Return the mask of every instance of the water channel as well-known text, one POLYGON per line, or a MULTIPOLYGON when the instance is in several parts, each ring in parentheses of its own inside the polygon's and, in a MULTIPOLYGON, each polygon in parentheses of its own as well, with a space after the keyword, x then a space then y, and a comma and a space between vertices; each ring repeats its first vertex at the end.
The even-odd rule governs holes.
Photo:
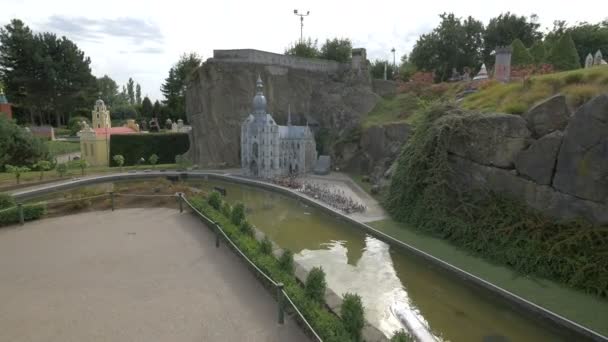
MULTIPOLYGON (((226 199, 232 203, 239 201, 245 203, 248 220, 265 233, 279 245, 293 251, 295 260, 306 268, 320 265, 324 269, 329 287, 339 294, 354 292, 362 297, 368 321, 389 336, 395 331, 403 328, 400 317, 407 315, 416 317, 440 341, 469 341, 492 342, 521 341, 574 341, 573 337, 563 331, 558 331, 535 318, 514 309, 505 302, 471 286, 434 265, 400 248, 395 248, 367 234, 358 228, 323 211, 288 196, 248 186, 219 181, 189 180, 192 187, 208 191, 219 185, 227 190, 226 199)), ((94 187, 105 186, 110 184, 99 184, 94 187)))

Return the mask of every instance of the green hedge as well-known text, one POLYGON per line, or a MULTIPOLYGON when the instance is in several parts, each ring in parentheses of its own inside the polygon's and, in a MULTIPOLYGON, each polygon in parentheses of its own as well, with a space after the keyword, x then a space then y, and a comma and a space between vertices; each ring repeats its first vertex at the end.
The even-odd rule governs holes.
MULTIPOLYGON (((23 208, 24 216, 24 220, 27 221, 35 220, 43 216, 46 212, 46 204, 32 204, 30 205, 24 205, 23 208)), ((14 207, 4 211, 0 211, 0 226, 5 226, 13 224, 19 223, 19 212, 17 207, 14 207)))
POLYGON ((194 207, 203 213, 212 220, 219 223, 222 228, 244 254, 249 258, 262 270, 274 280, 284 284, 284 289, 311 325, 324 341, 328 342, 341 341, 351 341, 341 319, 332 313, 322 304, 312 300, 306 296, 304 289, 299 285, 295 276, 290 272, 283 269, 280 263, 272 254, 267 254, 263 252, 258 241, 253 237, 245 232, 241 231, 237 226, 232 223, 230 218, 225 216, 219 211, 211 207, 203 197, 199 196, 190 200, 194 207))
POLYGON ((151 133, 147 134, 134 134, 112 135, 110 139, 110 166, 119 166, 113 161, 113 156, 118 155, 124 156, 125 160, 124 166, 132 165, 136 165, 139 159, 143 157, 147 162, 149 157, 154 153, 159 157, 157 164, 164 164, 175 163, 175 156, 183 154, 187 152, 189 148, 189 139, 187 133, 162 133, 154 134, 151 133))

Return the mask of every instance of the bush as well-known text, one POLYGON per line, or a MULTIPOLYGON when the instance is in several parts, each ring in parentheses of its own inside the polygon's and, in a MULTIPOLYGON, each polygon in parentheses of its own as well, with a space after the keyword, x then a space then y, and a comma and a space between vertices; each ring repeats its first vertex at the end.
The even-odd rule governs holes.
MULTIPOLYGON (((46 212, 46 205, 42 204, 31 204, 27 205, 23 205, 23 213, 25 221, 29 221, 37 219, 43 216, 46 212)), ((19 211, 17 207, 10 209, 0 212, 0 226, 4 226, 14 224, 20 222, 19 211)))
POLYGON ((346 293, 343 298, 341 309, 341 316, 347 331, 351 337, 352 341, 359 342, 362 340, 361 332, 365 323, 364 316, 364 311, 360 295, 350 293, 346 293))
POLYGON ((409 334, 404 330, 400 330, 396 332, 395 332, 393 336, 391 337, 390 342, 415 342, 415 341, 410 334, 409 334))
POLYGON ((546 55, 547 55, 545 47, 542 41, 538 40, 540 41, 537 41, 530 47, 529 52, 532 57, 535 64, 539 65, 546 62, 546 55))
POLYGON ((82 116, 74 116, 76 117, 72 117, 69 119, 67 127, 71 136, 76 136, 79 131, 83 129, 82 123, 83 121, 90 125, 91 121, 87 118, 82 116))
POLYGON ((327 283, 326 285, 325 274, 321 267, 313 267, 310 271, 306 279, 305 284, 305 292, 308 298, 316 302, 320 303, 324 303, 325 299, 325 294, 327 283))
POLYGON ((230 218, 231 216, 231 211, 232 209, 229 203, 228 202, 224 202, 222 205, 221 210, 222 213, 225 217, 230 218))
POLYGON ((269 236, 264 236, 264 237, 260 243, 260 250, 262 254, 271 255, 272 253, 273 248, 271 240, 267 237, 269 236))
POLYGON ((564 71, 569 70, 578 69, 581 67, 580 62, 580 58, 576 49, 576 47, 570 33, 565 33, 555 44, 552 49, 548 57, 548 62, 554 66, 556 70, 564 71))
POLYGON ((17 205, 16 204, 13 197, 9 194, 5 193, 0 193, 0 209, 2 209, 10 207, 17 205))
POLYGON ((286 249, 284 249, 282 254, 279 259, 279 267, 284 271, 289 274, 293 274, 294 269, 294 265, 293 254, 290 250, 286 249))
POLYGON ((56 171, 60 177, 64 177, 66 175, 68 171, 68 167, 66 163, 58 163, 56 167, 56 171))
POLYGON ((47 145, 43 140, 36 137, 26 130, 15 123, 15 121, 8 119, 6 116, 0 115, 0 170, 3 170, 6 164, 24 166, 30 167, 39 160, 49 160, 50 158, 47 145))
POLYGON ((534 64, 534 60, 532 56, 521 40, 515 39, 511 45, 512 49, 512 53, 511 62, 513 66, 526 66, 534 64))
POLYGON ((234 225, 239 226, 242 220, 243 221, 245 217, 245 207, 243 203, 236 203, 232 210, 231 217, 231 221, 234 225))
POLYGON ((220 210, 222 204, 222 200, 221 195, 220 193, 216 191, 212 191, 208 198, 208 203, 216 210, 220 210))
POLYGON ((254 236, 254 232, 253 228, 250 223, 246 220, 243 219, 240 224, 239 227, 239 231, 245 235, 250 236, 250 237, 254 236))
POLYGON ((112 159, 113 159, 114 164, 119 167, 120 167, 121 171, 125 161, 124 156, 120 155, 114 155, 112 159))
MULTIPOLYGON (((110 155, 124 155, 124 165, 137 165, 140 158, 154 154, 158 156, 157 162, 162 164, 175 163, 175 157, 188 151, 189 147, 189 139, 186 133, 156 133, 154 134, 132 134, 112 135, 110 139, 110 155)), ((117 166, 113 159, 110 166, 117 166)))

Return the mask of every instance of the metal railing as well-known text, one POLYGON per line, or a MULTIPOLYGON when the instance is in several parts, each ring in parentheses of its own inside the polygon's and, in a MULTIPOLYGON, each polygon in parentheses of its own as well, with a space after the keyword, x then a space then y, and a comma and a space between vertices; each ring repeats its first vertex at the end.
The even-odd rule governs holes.
MULTIPOLYGON (((215 244, 216 248, 220 248, 220 238, 223 237, 228 243, 254 270, 271 284, 276 289, 277 303, 277 319, 279 324, 284 324, 284 320, 286 304, 291 306, 301 322, 315 339, 316 341, 323 342, 321 338, 313 328, 284 289, 284 284, 274 280, 254 263, 232 240, 221 227, 219 223, 212 220, 202 213, 187 200, 183 193, 177 193, 172 195, 160 194, 132 194, 109 192, 104 194, 51 201, 43 201, 25 205, 39 205, 43 204, 48 205, 78 201, 82 201, 102 197, 109 197, 112 211, 115 211, 115 197, 173 197, 177 199, 180 213, 184 212, 184 203, 207 225, 215 231, 215 244)), ((1 209, 0 213, 5 211, 19 209, 19 222, 22 226, 24 222, 23 202, 12 207, 1 209)))

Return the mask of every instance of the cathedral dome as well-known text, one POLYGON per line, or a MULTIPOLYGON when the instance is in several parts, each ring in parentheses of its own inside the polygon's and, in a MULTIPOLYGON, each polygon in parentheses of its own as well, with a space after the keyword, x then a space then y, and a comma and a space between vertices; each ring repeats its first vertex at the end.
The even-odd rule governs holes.
POLYGON ((266 113, 267 103, 266 99, 263 93, 263 84, 261 79, 259 75, 256 84, 256 94, 253 99, 253 112, 256 114, 264 114, 266 113))

